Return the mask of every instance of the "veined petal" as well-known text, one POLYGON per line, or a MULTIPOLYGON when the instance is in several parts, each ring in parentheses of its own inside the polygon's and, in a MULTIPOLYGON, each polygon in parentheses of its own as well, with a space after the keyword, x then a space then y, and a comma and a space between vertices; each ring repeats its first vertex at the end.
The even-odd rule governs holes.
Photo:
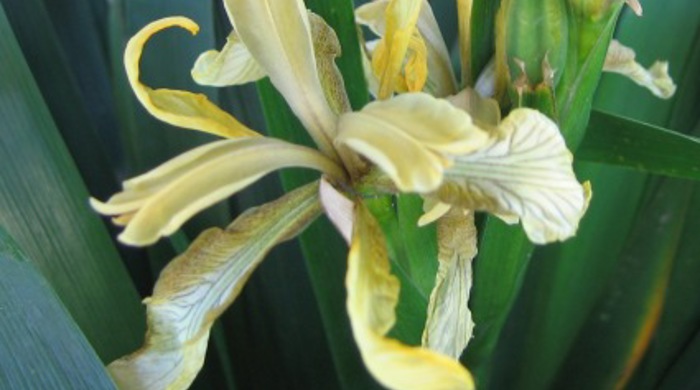
POLYGON ((557 127, 549 118, 535 110, 520 108, 511 112, 499 126, 499 132, 503 138, 496 138, 487 146, 475 152, 455 158, 455 165, 446 172, 446 183, 437 192, 437 196, 444 202, 475 210, 487 210, 501 217, 518 217, 531 241, 541 244, 568 238, 575 234, 578 224, 586 209, 590 193, 588 187, 577 182, 572 167, 573 157, 566 147, 557 127))
POLYGON ((151 36, 164 29, 176 26, 184 28, 194 34, 198 33, 199 27, 192 20, 182 17, 169 17, 150 23, 129 40, 125 51, 124 60, 127 76, 131 86, 140 102, 149 113, 160 120, 175 126, 202 131, 228 138, 255 136, 261 135, 239 122, 233 117, 216 106, 202 94, 196 94, 185 91, 165 89, 152 89, 140 82, 139 64, 144 46, 151 36))
POLYGON ((616 40, 612 40, 607 54, 603 70, 621 74, 627 77, 639 85, 646 88, 656 96, 663 99, 668 99, 675 93, 676 87, 668 72, 668 62, 656 61, 648 70, 635 61, 635 52, 630 48, 623 45, 616 40))
POLYGON ((468 371, 455 360, 423 348, 407 346, 397 341, 384 337, 395 323, 395 310, 399 294, 399 283, 397 278, 390 273, 390 265, 387 257, 386 246, 381 230, 374 218, 362 203, 356 204, 353 238, 348 259, 348 268, 346 280, 347 296, 347 308, 354 336, 360 350, 364 362, 368 369, 381 384, 392 389, 418 389, 422 390, 443 389, 474 389, 474 383, 468 371))
POLYGON ((269 76, 271 81, 284 97, 289 105, 305 126, 314 140, 324 152, 331 156, 335 154, 331 143, 336 131, 336 116, 326 100, 317 71, 317 66, 311 34, 311 29, 306 9, 302 0, 225 0, 226 9, 238 34, 252 55, 269 76))
POLYGON ((452 164, 448 155, 471 152, 488 140, 488 135, 472 124, 469 115, 444 100, 437 99, 422 93, 409 93, 400 95, 388 100, 370 103, 360 111, 343 115, 340 120, 337 142, 344 143, 376 164, 393 179, 400 190, 424 193, 435 190, 442 181, 443 170, 452 164))
POLYGON ((227 36, 227 42, 221 51, 211 50, 201 54, 196 61, 191 72, 194 80, 197 84, 212 86, 223 87, 243 84, 256 81, 266 76, 265 72, 251 55, 247 48, 240 39, 234 30, 227 36))
POLYGON ((311 29, 314 48, 317 64, 317 70, 322 87, 327 100, 333 110, 334 113, 339 114, 352 110, 346 91, 343 78, 341 73, 334 60, 341 55, 341 46, 338 38, 335 32, 325 21, 322 17, 311 12, 308 13, 311 29))
POLYGON ((477 232, 474 222, 473 212, 452 208, 449 213, 438 220, 437 230, 438 240, 438 256, 439 266, 436 276, 435 287, 431 293, 428 308, 426 324, 422 338, 423 346, 435 351, 458 359, 472 337, 474 325, 468 304, 472 282, 472 261, 477 253, 477 232))
POLYGON ((148 330, 144 346, 133 354, 121 358, 109 364, 108 369, 119 389, 185 389, 190 385, 203 365, 210 329, 214 321, 235 299, 253 271, 272 247, 297 235, 314 219, 320 214, 316 182, 292 192, 273 202, 250 210, 239 217, 225 230, 214 228, 203 232, 185 253, 176 258, 163 270, 154 289, 153 296, 147 299, 148 330))
MULTIPOLYGON (((416 88, 423 88, 432 95, 438 97, 444 97, 456 92, 456 79, 452 70, 449 53, 435 17, 428 2, 424 0, 415 25, 416 29, 408 44, 406 51, 408 52, 417 35, 421 42, 426 47, 427 53, 422 59, 414 54, 414 61, 421 61, 419 68, 427 65, 427 79, 423 80, 423 75, 414 77, 414 86, 407 89, 414 92, 416 88)), ((386 32, 387 8, 391 0, 377 0, 365 4, 357 8, 355 13, 357 22, 370 28, 376 35, 384 37, 386 32)))
POLYGON ((119 238, 122 242, 132 245, 145 245, 153 243, 162 236, 170 235, 192 216, 202 210, 246 187, 272 171, 287 167, 302 167, 316 169, 342 179, 344 172, 334 162, 315 150, 269 138, 247 138, 241 139, 220 141, 215 145, 207 145, 164 164, 153 172, 127 182, 123 191, 104 203, 91 199, 91 204, 98 212, 108 215, 133 214, 119 238))

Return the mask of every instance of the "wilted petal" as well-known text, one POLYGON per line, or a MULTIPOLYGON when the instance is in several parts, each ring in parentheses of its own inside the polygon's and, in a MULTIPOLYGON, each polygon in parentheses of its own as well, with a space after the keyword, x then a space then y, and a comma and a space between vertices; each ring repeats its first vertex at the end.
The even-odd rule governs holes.
POLYGON ((438 220, 437 230, 438 240, 438 257, 439 265, 436 277, 435 286, 431 293, 428 309, 427 320, 422 339, 423 346, 435 351, 458 359, 472 337, 474 326, 468 304, 472 281, 472 261, 477 253, 477 232, 474 222, 473 212, 453 208, 450 212, 438 220))
POLYGON ((225 230, 214 228, 203 232, 187 251, 172 261, 162 272, 154 289, 153 296, 147 299, 148 330, 143 348, 134 353, 112 362, 108 367, 109 371, 119 388, 135 390, 170 389, 187 389, 203 365, 210 329, 214 321, 235 299, 253 271, 272 247, 297 235, 315 218, 321 213, 317 195, 317 184, 313 183, 290 193, 275 201, 250 210, 239 217, 225 230))
POLYGON ((564 239, 573 236, 586 209, 589 192, 587 187, 577 181, 572 168, 573 157, 566 147, 557 127, 549 118, 535 110, 523 108, 512 111, 499 127, 499 132, 503 138, 494 139, 491 144, 475 152, 456 158, 455 165, 446 172, 446 183, 437 191, 437 196, 444 202, 475 210, 487 210, 501 217, 518 217, 531 241, 541 244, 564 239))
MULTIPOLYGON (((419 83, 422 88, 425 81, 425 90, 435 97, 443 97, 455 93, 456 89, 456 80, 453 72, 447 47, 429 3, 424 0, 415 25, 419 34, 418 36, 426 48, 427 52, 424 59, 414 58, 414 61, 422 61, 421 66, 427 66, 427 79, 423 81, 423 75, 413 77, 421 83, 415 82, 414 89, 419 83)), ((391 0, 378 0, 364 4, 356 9, 356 19, 358 23, 368 26, 378 36, 385 36, 387 19, 386 10, 391 0)), ((416 90, 409 88, 410 91, 416 90)))
POLYGON ((675 92, 676 86, 668 73, 668 62, 656 61, 648 70, 635 61, 636 54, 632 49, 621 44, 616 40, 612 40, 607 54, 603 70, 621 74, 627 77, 639 85, 646 88, 656 96, 665 99, 670 98, 675 92))
POLYGON ((194 80, 197 84, 212 86, 223 87, 243 84, 256 81, 266 76, 265 72, 251 55, 247 48, 240 39, 234 30, 228 35, 226 44, 220 52, 215 50, 210 50, 200 55, 195 63, 191 72, 194 80))
POLYGON ((348 268, 346 280, 347 296, 347 307, 353 333, 364 362, 368 369, 381 384, 392 389, 412 389, 421 390, 444 389, 474 389, 474 383, 468 371, 455 360, 423 348, 408 346, 384 336, 395 323, 395 308, 398 301, 400 285, 397 278, 390 273, 390 266, 382 232, 374 218, 362 203, 356 205, 353 239, 348 259, 348 268))
POLYGON ((399 189, 403 191, 428 192, 436 189, 442 181, 442 174, 445 168, 451 165, 448 155, 467 153, 477 149, 488 140, 488 135, 473 125, 468 114, 445 101, 422 93, 411 93, 400 95, 389 100, 370 103, 360 111, 343 115, 340 120, 339 127, 338 142, 344 143, 376 164, 393 179, 399 189))
POLYGON ((330 142, 335 136, 336 117, 326 99, 318 76, 310 25, 306 8, 302 0, 225 0, 225 5, 236 31, 252 55, 269 76, 271 81, 304 125, 320 148, 330 155, 335 155, 330 142))
POLYGON ((91 204, 98 212, 108 215, 133 214, 119 238, 122 242, 133 245, 146 245, 155 242, 158 238, 172 234, 187 220, 198 212, 220 201, 251 184, 272 171, 287 167, 305 167, 319 170, 340 178, 345 174, 337 165, 316 150, 269 138, 245 138, 247 139, 226 140, 203 146, 168 162, 149 173, 126 182, 123 191, 113 196, 108 202, 104 203, 91 199, 91 204))
POLYGON ((194 34, 198 32, 199 28, 195 22, 183 17, 169 17, 150 23, 129 40, 125 51, 124 60, 127 75, 131 86, 140 102, 149 113, 160 120, 175 126, 202 131, 228 138, 261 135, 238 122, 234 117, 215 106, 204 94, 196 94, 185 91, 165 89, 152 89, 140 82, 139 64, 144 46, 151 36, 164 29, 176 26, 184 28, 194 34))

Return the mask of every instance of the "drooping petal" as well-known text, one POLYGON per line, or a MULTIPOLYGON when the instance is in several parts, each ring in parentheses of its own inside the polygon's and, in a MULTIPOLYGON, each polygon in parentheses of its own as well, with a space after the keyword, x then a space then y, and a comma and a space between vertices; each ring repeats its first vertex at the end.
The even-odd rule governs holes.
POLYGON ((150 23, 129 40, 124 55, 124 62, 128 79, 138 99, 150 114, 162 121, 175 126, 197 130, 229 138, 253 136, 260 136, 260 134, 248 128, 233 117, 216 106, 202 94, 196 94, 185 91, 166 89, 153 89, 141 83, 139 65, 144 45, 154 34, 164 29, 177 26, 196 34, 200 28, 192 20, 182 17, 169 17, 150 23))
POLYGON ((660 61, 656 61, 648 70, 635 61, 635 52, 630 48, 623 45, 616 40, 612 40, 607 54, 603 70, 621 74, 627 77, 639 85, 646 88, 656 96, 663 99, 668 99, 675 93, 676 87, 668 72, 668 62, 660 61))
MULTIPOLYGON (((456 93, 456 80, 452 69, 448 50, 432 10, 428 2, 423 0, 415 27, 416 27, 420 41, 426 47, 427 53, 422 59, 414 54, 413 62, 421 61, 420 66, 427 66, 427 79, 422 81, 423 75, 416 75, 412 77, 416 80, 413 88, 408 88, 409 91, 414 91, 418 86, 423 87, 423 82, 425 90, 435 97, 443 97, 456 93)), ((358 23, 368 26, 376 35, 384 37, 386 32, 386 12, 391 0, 378 0, 364 4, 356 9, 356 19, 358 23)), ((416 41, 416 31, 409 42, 407 52, 410 52, 411 42, 416 41)))
POLYGON ((376 164, 393 179, 400 190, 424 193, 432 191, 442 182, 442 173, 451 163, 447 155, 468 153, 478 148, 488 140, 488 135, 472 124, 469 115, 445 101, 422 93, 408 93, 383 101, 377 101, 367 105, 361 111, 343 115, 340 120, 337 142, 344 143, 376 164))
POLYGON ((306 8, 302 0, 225 0, 225 5, 234 27, 253 57, 265 71, 274 85, 285 98, 287 102, 320 148, 329 155, 334 156, 334 152, 331 143, 336 131, 336 117, 326 99, 318 76, 310 25, 306 8))
POLYGON ((221 141, 200 147, 168 162, 149 173, 126 182, 123 191, 115 195, 106 204, 91 198, 91 205, 99 212, 106 215, 134 214, 128 220, 126 228, 119 236, 120 241, 132 245, 146 245, 155 242, 158 238, 172 234, 187 220, 198 212, 246 187, 272 171, 287 167, 302 167, 316 169, 342 179, 344 173, 335 163, 316 150, 268 138, 247 138, 221 141))
POLYGON ((477 253, 477 232, 474 222, 473 212, 452 208, 449 213, 439 219, 437 227, 438 243, 438 258, 439 264, 435 284, 430 296, 426 324, 422 338, 423 346, 435 351, 458 359, 466 347, 472 336, 474 325, 468 304, 472 282, 472 261, 477 253))
POLYGON ((119 388, 135 390, 170 389, 186 389, 192 382, 203 364, 211 326, 214 321, 235 299, 253 271, 272 247, 297 235, 315 218, 321 213, 317 195, 317 184, 313 183, 288 194, 278 200, 250 210, 239 217, 225 230, 213 228, 202 233, 187 251, 172 261, 162 272, 150 298, 146 299, 148 320, 148 330, 144 346, 136 352, 112 362, 107 368, 119 388))
POLYGON ((589 189, 577 181, 572 168, 573 157, 568 150, 556 125, 543 114, 531 109, 521 108, 511 112, 499 126, 499 132, 503 138, 496 138, 487 146, 475 152, 455 158, 455 164, 446 173, 446 183, 437 192, 437 196, 444 202, 475 210, 487 210, 506 220, 516 217, 520 219, 527 234, 531 241, 541 244, 568 238, 575 234, 578 224, 586 209, 589 195, 589 189))
POLYGON ((399 283, 397 278, 391 274, 383 233, 374 218, 362 203, 357 203, 356 207, 353 237, 348 260, 348 268, 346 280, 347 296, 347 308, 353 333, 364 362, 368 369, 381 384, 391 389, 412 389, 421 390, 444 389, 474 389, 474 383, 468 371, 455 360, 423 348, 407 346, 395 340, 384 337, 395 323, 395 310, 399 294, 399 283))
POLYGON ((247 48, 240 39, 234 30, 227 36, 227 42, 221 51, 211 50, 201 54, 196 61, 191 72, 194 81, 202 85, 214 86, 221 87, 239 85, 256 81, 266 76, 265 72, 251 55, 247 48))

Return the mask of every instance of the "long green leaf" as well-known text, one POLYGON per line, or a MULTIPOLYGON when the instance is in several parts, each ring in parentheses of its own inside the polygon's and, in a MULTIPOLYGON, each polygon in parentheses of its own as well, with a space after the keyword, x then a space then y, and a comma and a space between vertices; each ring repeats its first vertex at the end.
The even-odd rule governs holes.
POLYGON ((625 166, 645 172, 681 178, 700 180, 700 139, 696 138, 630 119, 617 116, 599 111, 593 111, 591 116, 586 135, 575 157, 581 160, 625 166))
POLYGON ((554 383, 555 388, 603 388, 622 387, 627 383, 646 350, 657 326, 664 304, 665 296, 687 213, 693 186, 690 182, 673 179, 658 180, 657 186, 651 189, 650 200, 644 204, 636 225, 632 231, 614 274, 607 282, 606 291, 584 324, 576 342, 554 383))
POLYGON ((0 94, 0 115, 3 119, 0 129, 0 154, 4 163, 0 179, 0 224, 5 227, 50 282, 102 359, 106 361, 130 351, 140 343, 144 327, 143 312, 137 295, 101 221, 89 208, 87 202, 88 194, 46 108, 8 23, 4 11, 0 10, 0 51, 3 55, 3 65, 0 69, 0 84, 6 93, 0 94))
POLYGON ((72 388, 111 389, 115 388, 102 363, 47 281, 32 264, 26 261, 9 236, 0 227, 0 310, 3 320, 0 325, 0 388, 7 389, 54 388, 72 388))

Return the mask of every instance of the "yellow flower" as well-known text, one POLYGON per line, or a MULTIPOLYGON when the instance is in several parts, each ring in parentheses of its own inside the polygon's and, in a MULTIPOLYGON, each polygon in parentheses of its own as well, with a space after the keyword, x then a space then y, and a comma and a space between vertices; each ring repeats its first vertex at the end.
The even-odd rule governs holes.
MULTIPOLYGON (((574 178, 571 159, 555 124, 534 110, 516 110, 501 122, 491 124, 488 116, 470 115, 456 103, 415 92, 372 103, 357 112, 349 112, 346 93, 333 59, 341 52, 336 36, 321 18, 308 12, 301 0, 225 0, 225 5, 235 29, 222 50, 203 53, 193 68, 193 77, 200 83, 221 86, 234 85, 269 77, 317 144, 318 150, 260 136, 200 95, 169 89, 153 90, 139 81, 139 59, 147 39, 162 29, 177 25, 196 33, 195 23, 183 17, 166 18, 148 25, 130 40, 124 56, 130 83, 142 105, 154 116, 173 125, 215 134, 225 138, 191 150, 138 177, 124 182, 122 191, 105 202, 90 199, 94 208, 126 227, 118 239, 130 245, 147 245, 176 231, 190 216, 246 187, 268 173, 286 167, 303 167, 321 171, 323 179, 291 192, 277 200, 245 212, 225 229, 212 228, 202 233, 187 251, 171 262, 161 274, 151 297, 147 299, 148 333, 143 348, 108 365, 110 373, 120 387, 133 389, 186 388, 201 369, 212 322, 235 300, 249 276, 273 246, 294 237, 324 211, 337 225, 350 244, 346 285, 348 292, 347 306, 353 334, 368 370, 386 387, 398 389, 468 389, 474 386, 470 373, 456 360, 466 342, 471 322, 458 315, 467 306, 464 299, 444 303, 468 289, 469 280, 460 280, 475 252, 472 210, 489 210, 511 222, 521 220, 528 235, 536 242, 558 241, 573 235, 586 203, 585 189, 574 178), (349 200, 336 188, 366 188, 378 174, 394 184, 381 190, 418 193, 449 207, 441 208, 440 266, 429 310, 434 320, 426 329, 424 346, 408 346, 386 336, 394 324, 399 284, 390 271, 384 236, 356 190, 349 200), (441 335, 441 325, 452 322, 465 328, 458 345, 441 335)), ((414 37, 409 24, 397 23, 388 28, 398 37, 414 37)), ((415 19, 416 3, 408 8, 395 8, 394 13, 415 19)), ((385 50, 405 50, 405 42, 385 50)), ((388 66, 394 70, 396 64, 393 58, 388 66)))

